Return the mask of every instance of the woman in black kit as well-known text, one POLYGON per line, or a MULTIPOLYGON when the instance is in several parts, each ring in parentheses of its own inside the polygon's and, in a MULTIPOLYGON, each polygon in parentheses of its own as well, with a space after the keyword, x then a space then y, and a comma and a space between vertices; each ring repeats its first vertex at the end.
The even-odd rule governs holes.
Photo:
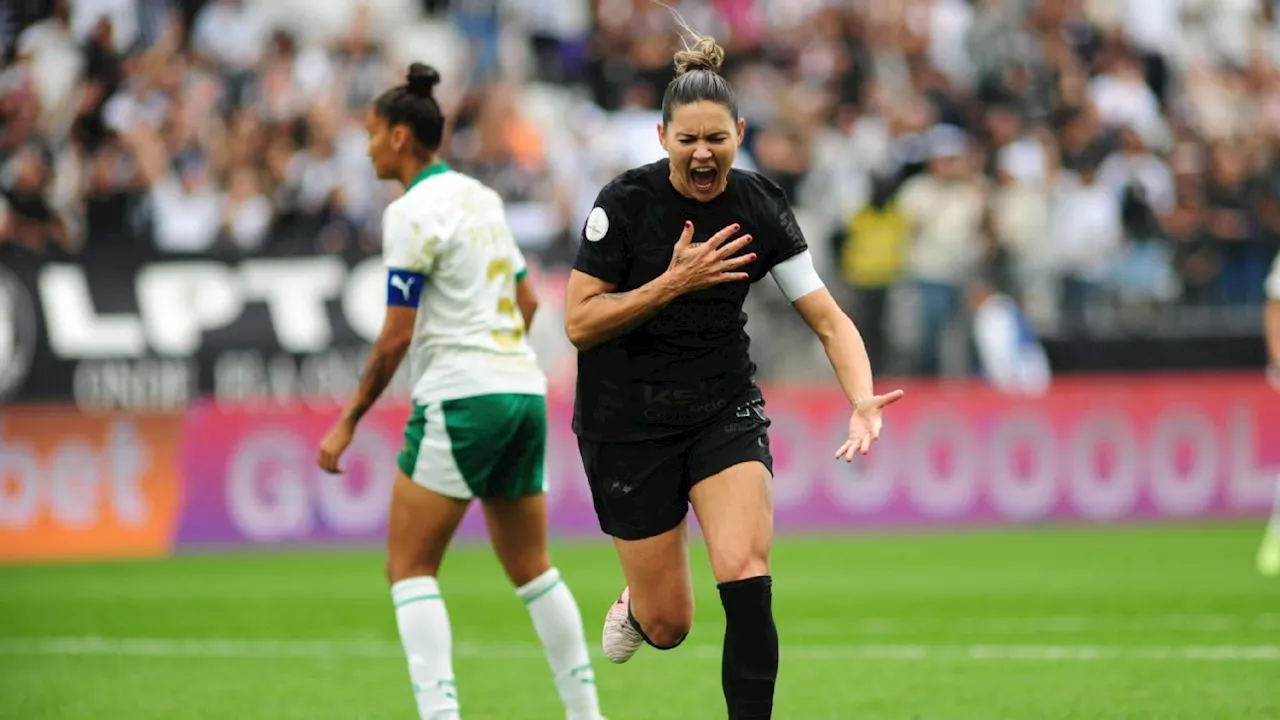
POLYGON ((777 185, 758 174, 731 169, 744 131, 732 88, 719 72, 725 54, 711 37, 698 36, 698 44, 675 54, 676 77, 666 88, 658 134, 669 158, 624 172, 604 187, 588 217, 567 292, 566 331, 579 352, 574 425, 601 528, 613 538, 628 586, 606 616, 603 641, 605 654, 616 664, 629 660, 643 642, 661 650, 677 647, 692 626, 693 599, 687 555, 687 509, 691 503, 702 528, 726 615, 722 683, 731 720, 771 718, 778 663, 778 638, 771 610, 772 467, 764 399, 756 386, 742 308, 751 283, 770 275, 822 342, 852 409, 847 440, 834 455, 847 461, 867 451, 880 432, 882 408, 902 397, 902 390, 876 396, 866 351, 859 333, 822 284, 786 198, 777 185))

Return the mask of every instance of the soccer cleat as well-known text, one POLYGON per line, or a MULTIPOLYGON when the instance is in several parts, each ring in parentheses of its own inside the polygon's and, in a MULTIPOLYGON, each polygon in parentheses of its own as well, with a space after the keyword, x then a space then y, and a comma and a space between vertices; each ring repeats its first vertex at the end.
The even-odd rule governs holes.
POLYGON ((1269 528, 1265 535, 1257 555, 1257 565, 1259 572, 1265 576, 1271 577, 1280 576, 1280 528, 1269 528))
POLYGON ((626 588, 607 613, 603 629, 602 647, 605 655, 612 662, 618 664, 627 662, 637 651, 643 642, 643 637, 629 620, 629 588, 626 588))

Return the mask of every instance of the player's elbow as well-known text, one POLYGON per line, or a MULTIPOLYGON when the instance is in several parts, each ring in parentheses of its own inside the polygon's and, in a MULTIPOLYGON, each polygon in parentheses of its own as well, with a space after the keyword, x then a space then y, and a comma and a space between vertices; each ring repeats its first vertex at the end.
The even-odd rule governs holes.
POLYGON ((566 335, 573 346, 580 352, 590 350, 601 342, 598 332, 592 324, 592 319, 583 304, 571 306, 566 313, 565 324, 566 335))
POLYGON ((383 356, 391 358, 401 358, 407 353, 411 343, 409 340, 392 339, 379 342, 377 346, 378 353, 383 356))
POLYGON ((566 293, 565 330, 568 338, 578 351, 587 351, 608 338, 603 336, 610 324, 610 314, 601 312, 600 304, 595 300, 603 293, 611 292, 617 287, 575 270, 571 273, 566 293))
POLYGON ((579 351, 588 350, 596 344, 579 316, 577 318, 575 313, 569 313, 566 317, 565 328, 566 334, 571 344, 579 351))
POLYGON ((536 294, 530 285, 526 280, 522 280, 517 286, 516 302, 525 324, 526 329, 530 328, 534 317, 539 307, 539 302, 536 294))
POLYGON ((834 343, 838 343, 843 339, 850 339, 858 334, 855 325, 847 315, 837 307, 833 307, 808 318, 811 329, 825 347, 834 343))
POLYGON ((406 332, 384 328, 376 343, 376 347, 380 354, 391 356, 400 356, 407 352, 412 342, 412 330, 406 332))
POLYGON ((529 301, 523 301, 519 302, 519 308, 524 324, 526 330, 530 329, 534 318, 539 307, 537 300, 531 300, 529 301))

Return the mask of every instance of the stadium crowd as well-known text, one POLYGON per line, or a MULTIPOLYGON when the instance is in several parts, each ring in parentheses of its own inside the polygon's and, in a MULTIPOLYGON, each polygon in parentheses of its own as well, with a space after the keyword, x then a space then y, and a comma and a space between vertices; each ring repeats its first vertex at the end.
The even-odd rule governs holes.
MULTIPOLYGON (((919 341, 909 369, 936 372, 939 339, 964 311, 976 277, 1016 298, 1039 329, 1088 334, 1102 308, 1162 306, 1257 306, 1280 233, 1280 28, 1272 0, 671 0, 691 26, 722 41, 748 130, 741 163, 765 173, 789 193, 824 272, 877 350, 906 306, 919 341)), ((678 27, 668 9, 652 0, 64 0, 18 0, 0 9, 0 241, 31 253, 92 259, 118 253, 192 254, 334 253, 356 257, 378 251, 380 212, 394 191, 375 180, 365 159, 365 104, 417 59, 440 67, 451 114, 448 162, 490 184, 507 199, 513 229, 532 260, 549 269, 568 265, 596 191, 619 170, 664 156, 654 133, 678 27)))

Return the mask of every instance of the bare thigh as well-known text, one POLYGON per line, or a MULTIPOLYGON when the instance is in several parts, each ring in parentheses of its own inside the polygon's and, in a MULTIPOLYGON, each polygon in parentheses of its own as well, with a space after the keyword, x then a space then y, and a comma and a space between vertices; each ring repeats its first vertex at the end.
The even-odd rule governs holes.
POLYGON ((720 583, 770 574, 770 558, 774 527, 773 516, 772 476, 764 464, 757 461, 748 461, 730 467, 695 484, 690 491, 690 500, 702 529, 714 576, 720 583))
POLYGON ((516 499, 497 499, 481 501, 492 546, 510 581, 519 588, 537 578, 550 569, 551 565, 548 547, 548 523, 545 494, 538 494, 516 499))
POLYGON ((469 505, 469 501, 447 497, 416 484, 401 471, 397 471, 393 488, 388 523, 388 553, 386 570, 388 579, 392 584, 411 577, 437 576, 446 550, 469 505))
POLYGON ((678 644, 688 633, 693 621, 694 604, 690 569, 688 559, 688 521, 683 521, 675 528, 659 535, 638 540, 613 540, 630 593, 632 613, 649 639, 656 645, 666 647, 678 644))

